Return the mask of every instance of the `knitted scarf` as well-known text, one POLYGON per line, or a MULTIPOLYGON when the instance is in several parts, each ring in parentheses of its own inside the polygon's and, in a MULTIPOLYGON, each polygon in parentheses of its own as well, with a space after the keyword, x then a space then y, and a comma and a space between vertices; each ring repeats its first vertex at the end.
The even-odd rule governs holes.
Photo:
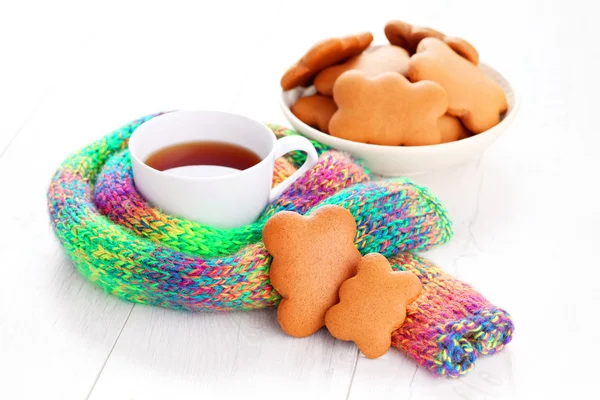
MULTIPOLYGON (((113 295, 129 301, 191 311, 210 310, 256 309, 276 305, 280 297, 269 283, 268 272, 271 259, 261 240, 262 227, 268 218, 278 211, 287 210, 308 214, 329 203, 346 207, 355 218, 357 225, 355 244, 362 254, 377 252, 391 258, 394 268, 410 270, 419 276, 423 284, 423 294, 409 309, 405 323, 393 336, 393 345, 407 352, 421 365, 440 375, 458 376, 470 370, 478 354, 491 354, 510 341, 513 327, 509 314, 491 304, 471 287, 446 275, 443 271, 412 253, 425 250, 448 241, 452 234, 451 225, 441 204, 428 190, 404 178, 374 181, 361 162, 313 140, 319 154, 319 162, 267 207, 255 223, 236 229, 222 230, 169 215, 147 203, 135 189, 127 144, 132 131, 156 114, 131 122, 67 158, 53 177, 48 194, 49 213, 57 236, 77 269, 89 280, 113 295)), ((295 152, 277 161, 273 177, 274 185, 286 178, 303 162, 303 153, 295 152)), ((271 124, 271 128, 278 138, 297 133, 271 124)))

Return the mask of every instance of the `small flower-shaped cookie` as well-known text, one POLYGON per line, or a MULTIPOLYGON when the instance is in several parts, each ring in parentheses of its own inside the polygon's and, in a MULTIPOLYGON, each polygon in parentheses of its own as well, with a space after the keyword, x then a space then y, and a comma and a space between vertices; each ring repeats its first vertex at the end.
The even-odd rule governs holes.
POLYGON ((361 256, 354 244, 356 229, 356 223, 351 213, 343 207, 332 205, 325 205, 308 216, 289 211, 281 211, 268 220, 263 230, 263 241, 268 251, 273 257, 269 275, 271 283, 282 298, 278 308, 278 321, 283 331, 292 336, 303 337, 311 335, 324 325, 325 312, 338 301, 338 291, 342 282, 354 275, 361 256))
POLYGON ((339 108, 329 122, 330 135, 358 142, 390 146, 401 145, 411 146, 437 144, 441 142, 441 135, 438 125, 438 119, 447 111, 447 95, 440 85, 433 82, 410 83, 405 77, 397 73, 389 72, 370 77, 359 71, 352 70, 344 73, 336 80, 333 91, 334 99, 339 108))
POLYGON ((403 324, 406 316, 406 306, 416 300, 420 294, 422 287, 419 279, 412 272, 400 271, 394 272, 386 258, 379 253, 371 253, 363 257, 357 268, 357 275, 349 279, 342 284, 339 291, 340 302, 328 310, 325 319, 326 325, 331 334, 340 340, 353 341, 367 358, 377 358, 385 354, 391 345, 391 334, 403 324))

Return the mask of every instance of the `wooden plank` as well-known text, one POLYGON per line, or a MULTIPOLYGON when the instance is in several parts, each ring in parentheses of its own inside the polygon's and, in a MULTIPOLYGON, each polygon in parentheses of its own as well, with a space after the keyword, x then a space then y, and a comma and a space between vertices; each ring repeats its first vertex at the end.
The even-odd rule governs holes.
POLYGON ((416 367, 413 360, 409 358, 395 349, 392 349, 383 356, 377 359, 368 359, 361 354, 359 355, 354 376, 348 396, 348 400, 357 400, 370 398, 377 399, 387 398, 394 399, 408 399, 410 395, 409 388, 416 371, 416 367))
POLYGON ((66 258, 53 234, 48 218, 45 195, 52 172, 59 163, 66 148, 48 132, 61 132, 65 141, 80 134, 78 127, 64 123, 60 108, 48 107, 36 114, 0 159, 0 179, 1 185, 0 208, 13 211, 4 214, 0 234, 0 269, 3 275, 0 294, 0 398, 15 398, 80 399, 87 395, 108 355, 132 307, 98 290, 83 279, 66 258))
MULTIPOLYGON (((61 10, 68 5, 63 1, 37 4, 25 1, 2 5, 10 9, 0 12, 0 35, 3 46, 3 61, 0 70, 0 107, 3 111, 0 121, 0 208, 14 211, 5 213, 0 232, 0 267, 3 277, 0 296, 0 398, 28 399, 35 398, 58 399, 84 398, 89 392, 133 306, 108 296, 83 280, 66 258, 53 234, 48 218, 45 196, 50 177, 62 158, 74 149, 68 147, 78 139, 91 140, 96 132, 90 130, 90 135, 81 134, 78 127, 65 123, 62 105, 53 90, 61 85, 77 63, 82 47, 96 27, 95 22, 86 20, 86 12, 75 18, 61 10)), ((71 12, 90 11, 73 4, 71 12)))
POLYGON ((184 313, 141 306, 136 306, 92 394, 91 399, 159 398, 163 397, 212 396, 242 396, 257 397, 266 390, 272 393, 285 393, 285 397, 295 399, 318 398, 345 399, 356 359, 356 349, 352 344, 335 341, 324 329, 309 338, 297 339, 285 335, 279 328, 274 310, 224 313, 184 313))

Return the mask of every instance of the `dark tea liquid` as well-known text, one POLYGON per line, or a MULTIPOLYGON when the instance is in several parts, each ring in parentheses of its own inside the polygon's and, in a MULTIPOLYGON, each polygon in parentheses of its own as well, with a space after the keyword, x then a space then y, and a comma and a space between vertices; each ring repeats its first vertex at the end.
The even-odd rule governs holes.
POLYGON ((199 166, 204 165, 228 167, 243 170, 250 168, 259 163, 261 159, 256 153, 244 147, 229 143, 210 141, 197 141, 177 144, 163 148, 153 153, 146 159, 145 163, 149 166, 160 171, 187 166, 199 166))

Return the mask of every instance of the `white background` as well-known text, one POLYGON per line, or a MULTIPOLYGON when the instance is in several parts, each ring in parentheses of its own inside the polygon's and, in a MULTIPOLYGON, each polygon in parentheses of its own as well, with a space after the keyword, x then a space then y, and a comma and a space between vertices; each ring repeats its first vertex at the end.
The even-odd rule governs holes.
POLYGON ((600 38, 597 14, 581 1, 400 1, 379 2, 281 1, 142 2, 24 1, 0 2, 0 314, 0 399, 85 399, 218 398, 236 395, 241 398, 409 399, 588 398, 598 397, 600 266, 599 148, 600 38), (69 154, 124 123, 150 112, 180 108, 209 108, 234 111, 262 120, 286 124, 277 102, 281 73, 318 39, 371 30, 379 43, 384 43, 383 26, 389 18, 427 25, 471 41, 480 51, 481 58, 504 74, 522 97, 522 107, 513 127, 485 153, 464 166, 416 179, 431 188, 445 203, 455 224, 456 235, 452 242, 427 254, 449 272, 470 283, 513 315, 516 326, 514 341, 500 354, 480 359, 472 373, 460 379, 436 379, 395 349, 379 360, 366 360, 351 343, 335 341, 324 330, 307 339, 290 339, 278 329, 274 311, 192 314, 130 304, 108 296, 81 278, 64 255, 52 233, 45 204, 47 185, 58 164, 69 154))

